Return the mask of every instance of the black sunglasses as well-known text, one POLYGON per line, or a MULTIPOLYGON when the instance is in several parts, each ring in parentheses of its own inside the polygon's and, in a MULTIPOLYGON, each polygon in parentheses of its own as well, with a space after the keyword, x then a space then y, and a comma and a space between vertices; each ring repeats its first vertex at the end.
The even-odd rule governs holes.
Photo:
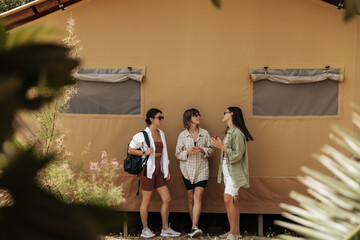
POLYGON ((224 115, 228 114, 226 113, 232 113, 229 111, 224 111, 224 115))
POLYGON ((159 120, 163 120, 164 118, 164 116, 159 116, 154 118, 158 118, 159 120))
POLYGON ((191 116, 195 117, 201 117, 200 113, 196 113, 191 116))

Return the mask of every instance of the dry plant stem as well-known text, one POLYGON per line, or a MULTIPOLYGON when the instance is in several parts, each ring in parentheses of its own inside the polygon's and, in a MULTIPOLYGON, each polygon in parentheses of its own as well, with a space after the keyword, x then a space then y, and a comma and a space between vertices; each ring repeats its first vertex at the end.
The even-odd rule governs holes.
MULTIPOLYGON (((57 99, 54 107, 53 117, 52 124, 50 139, 52 139, 54 135, 55 125, 57 114, 57 108, 58 102, 57 99)), ((49 140, 49 145, 47 147, 46 154, 50 153, 49 152, 50 147, 51 145, 51 143, 49 140)))

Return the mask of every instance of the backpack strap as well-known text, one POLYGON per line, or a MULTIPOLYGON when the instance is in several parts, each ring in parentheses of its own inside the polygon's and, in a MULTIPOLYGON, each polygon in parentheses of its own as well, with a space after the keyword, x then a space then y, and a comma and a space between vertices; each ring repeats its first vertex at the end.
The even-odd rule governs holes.
POLYGON ((146 143, 149 148, 150 148, 150 142, 149 137, 146 131, 140 131, 143 133, 145 140, 146 143))
MULTIPOLYGON (((147 155, 144 160, 143 162, 144 166, 143 176, 146 176, 147 167, 147 163, 149 156, 150 155, 147 155)), ((142 132, 144 135, 145 141, 148 147, 150 148, 150 142, 149 137, 146 131, 142 131, 142 132)))
POLYGON ((138 180, 138 190, 136 194, 138 196, 139 195, 140 187, 140 180, 138 180))

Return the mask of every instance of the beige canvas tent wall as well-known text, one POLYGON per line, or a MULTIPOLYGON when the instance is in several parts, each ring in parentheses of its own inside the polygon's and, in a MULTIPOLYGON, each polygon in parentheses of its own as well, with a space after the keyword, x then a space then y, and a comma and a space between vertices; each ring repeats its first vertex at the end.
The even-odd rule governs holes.
MULTIPOLYGON (((222 9, 216 9, 209 0, 88 0, 72 5, 63 12, 58 12, 29 23, 25 27, 40 23, 45 23, 64 29, 69 15, 76 20, 76 33, 83 46, 83 68, 117 68, 129 66, 140 66, 145 68, 145 79, 142 83, 142 110, 140 115, 133 116, 72 114, 62 114, 63 127, 69 130, 68 147, 77 157, 90 141, 92 148, 88 161, 100 159, 100 151, 105 150, 122 162, 125 157, 126 147, 133 134, 145 128, 144 113, 151 107, 161 108, 166 118, 161 129, 165 131, 170 157, 171 180, 168 185, 172 196, 171 212, 187 212, 186 192, 182 182, 178 161, 174 155, 178 134, 183 130, 182 114, 185 109, 193 107, 198 108, 202 115, 201 126, 209 131, 212 136, 217 135, 222 136, 226 126, 221 122, 223 111, 230 106, 239 106, 244 110, 246 124, 256 141, 248 143, 251 189, 240 191, 241 213, 280 213, 279 202, 294 203, 288 196, 290 190, 305 191, 297 181, 295 177, 301 173, 300 168, 303 164, 323 171, 321 165, 310 156, 326 143, 333 145, 328 138, 331 125, 336 123, 351 129, 352 102, 360 104, 359 90, 360 74, 360 21, 359 16, 346 24, 343 20, 342 11, 336 10, 333 6, 317 0, 254 0, 250 1, 224 0, 222 9), (280 117, 258 118, 251 116, 252 84, 249 78, 250 71, 254 66, 274 68, 317 68, 327 66, 340 66, 345 79, 339 86, 339 114, 331 117, 280 117)), ((203 206, 203 212, 226 212, 222 200, 223 185, 217 184, 216 179, 219 162, 219 151, 210 158, 210 179, 205 191, 203 206)), ((137 188, 137 178, 122 172, 116 183, 123 185, 126 202, 117 207, 120 211, 138 211, 141 199, 135 195, 137 188)), ((149 210, 159 211, 160 199, 156 195, 149 210)))

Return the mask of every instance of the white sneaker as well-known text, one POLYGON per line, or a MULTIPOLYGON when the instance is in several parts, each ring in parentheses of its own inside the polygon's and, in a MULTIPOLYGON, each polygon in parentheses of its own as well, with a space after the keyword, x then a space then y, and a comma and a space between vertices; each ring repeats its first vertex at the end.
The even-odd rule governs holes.
MULTIPOLYGON (((230 231, 227 232, 221 235, 218 236, 221 238, 227 238, 230 233, 230 231)), ((243 236, 239 235, 235 235, 233 236, 241 238, 243 236)))
POLYGON ((234 235, 230 233, 227 237, 226 240, 236 240, 235 236, 234 235))
POLYGON ((174 230, 169 227, 169 228, 165 230, 163 228, 160 235, 160 236, 165 237, 177 237, 181 235, 181 233, 179 232, 174 231, 174 230))
POLYGON ((154 238, 157 236, 148 228, 146 228, 142 230, 141 237, 144 238, 154 238))
POLYGON ((227 238, 227 237, 230 233, 230 231, 227 232, 219 236, 221 238, 227 238))

